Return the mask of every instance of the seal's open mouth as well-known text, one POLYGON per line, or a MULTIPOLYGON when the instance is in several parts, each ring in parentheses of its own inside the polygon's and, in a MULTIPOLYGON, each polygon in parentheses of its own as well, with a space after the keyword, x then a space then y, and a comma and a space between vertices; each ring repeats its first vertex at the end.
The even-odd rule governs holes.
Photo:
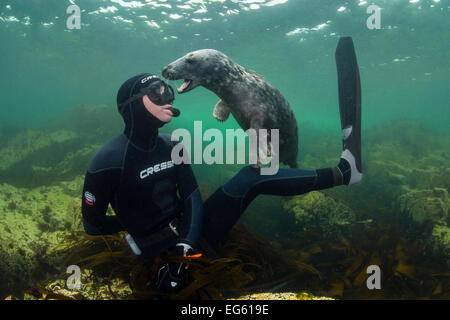
POLYGON ((187 92, 192 89, 192 86, 193 80, 187 79, 185 79, 183 83, 177 90, 179 94, 187 92))

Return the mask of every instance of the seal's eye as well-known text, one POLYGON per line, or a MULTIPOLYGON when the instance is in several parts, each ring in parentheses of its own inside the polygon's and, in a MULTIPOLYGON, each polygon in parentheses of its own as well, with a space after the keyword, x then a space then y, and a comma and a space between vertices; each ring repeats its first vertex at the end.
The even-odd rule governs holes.
POLYGON ((190 64, 193 64, 195 62, 195 58, 194 54, 189 54, 186 59, 186 62, 190 64))

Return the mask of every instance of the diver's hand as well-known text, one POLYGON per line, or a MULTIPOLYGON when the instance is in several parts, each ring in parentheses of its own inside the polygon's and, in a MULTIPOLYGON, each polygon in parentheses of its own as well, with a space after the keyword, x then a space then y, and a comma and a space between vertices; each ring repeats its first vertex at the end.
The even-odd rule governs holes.
POLYGON ((203 253, 199 250, 195 248, 190 244, 185 242, 180 242, 176 244, 175 249, 175 255, 184 257, 189 259, 193 259, 202 257, 203 253))
POLYGON ((172 112, 173 116, 174 117, 178 117, 180 114, 180 110, 176 108, 175 108, 172 106, 171 105, 168 109, 172 112))
POLYGON ((185 257, 191 252, 194 250, 192 246, 189 244, 184 242, 180 242, 175 245, 174 254, 178 256, 182 256, 185 257))

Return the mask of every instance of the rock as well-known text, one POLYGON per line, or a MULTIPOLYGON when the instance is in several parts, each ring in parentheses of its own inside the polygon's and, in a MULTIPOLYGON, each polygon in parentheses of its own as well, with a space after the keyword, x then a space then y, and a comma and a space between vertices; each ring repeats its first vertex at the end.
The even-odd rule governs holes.
POLYGON ((399 203, 400 212, 413 222, 419 226, 425 225, 429 226, 429 234, 424 235, 425 241, 431 244, 434 252, 439 253, 443 253, 444 257, 450 266, 450 230, 449 226, 450 216, 449 214, 450 200, 447 189, 441 188, 434 188, 426 190, 415 190, 407 193, 399 197, 398 203, 399 203))
POLYGON ((450 266, 450 228, 446 225, 436 225, 433 229, 431 234, 435 252, 442 252, 444 257, 445 258, 448 265, 450 266))
POLYGON ((450 203, 447 190, 443 188, 434 188, 431 190, 414 190, 399 197, 399 204, 400 210, 415 222, 419 224, 422 224, 426 222, 434 224, 446 224, 450 203))
POLYGON ((333 298, 320 296, 316 296, 310 293, 302 292, 298 293, 290 292, 282 292, 280 293, 257 293, 246 295, 241 296, 235 299, 227 299, 230 300, 334 300, 333 298))
POLYGON ((355 214, 348 206, 318 191, 312 191, 310 193, 293 197, 292 199, 285 203, 284 207, 285 209, 294 213, 298 227, 304 230, 313 230, 325 235, 327 237, 338 239, 345 233, 347 232, 347 227, 356 222, 355 214))
POLYGON ((56 299, 69 298, 76 300, 110 300, 127 298, 132 292, 132 291, 128 283, 120 279, 113 279, 106 281, 102 284, 100 284, 95 280, 95 276, 92 270, 86 269, 81 271, 80 285, 80 289, 72 288, 74 289, 69 289, 66 283, 67 279, 61 279, 55 280, 47 284, 45 288, 49 293, 60 296, 55 296, 56 299))
POLYGON ((55 186, 44 186, 32 189, 26 188, 19 188, 6 184, 0 184, 0 298, 11 294, 22 296, 22 290, 35 281, 45 279, 48 275, 59 272, 64 264, 61 257, 55 250, 60 244, 63 237, 72 230, 75 209, 67 210, 71 203, 75 201, 80 203, 80 199, 64 193, 64 184, 55 186))
POLYGON ((43 130, 37 130, 27 129, 14 135, 13 137, 8 137, 8 143, 1 148, 0 157, 0 170, 6 171, 13 165, 28 158, 33 154, 50 146, 56 144, 61 144, 78 138, 78 134, 74 132, 65 130, 57 130, 50 133, 46 132, 43 130))
POLYGON ((1 132, 3 137, 8 142, 0 144, 0 181, 21 187, 33 187, 45 184, 49 184, 73 178, 78 175, 85 173, 89 163, 95 153, 107 140, 120 133, 122 129, 120 118, 112 108, 106 106, 86 105, 69 110, 62 118, 47 124, 41 129, 29 129, 18 131, 1 132))

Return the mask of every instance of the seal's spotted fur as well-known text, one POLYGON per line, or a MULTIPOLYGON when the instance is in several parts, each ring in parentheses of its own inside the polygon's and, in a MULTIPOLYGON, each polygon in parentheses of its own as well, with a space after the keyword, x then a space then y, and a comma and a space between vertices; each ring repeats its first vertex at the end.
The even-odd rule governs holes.
POLYGON ((298 134, 297 123, 293 112, 288 102, 275 87, 270 84, 265 78, 256 72, 245 68, 234 62, 223 53, 212 49, 205 49, 192 52, 171 63, 163 69, 162 74, 165 78, 174 80, 179 79, 185 79, 185 83, 178 89, 178 93, 185 93, 200 85, 212 91, 221 99, 216 105, 213 112, 213 116, 220 121, 225 121, 231 113, 244 131, 250 128, 257 129, 268 129, 270 135, 270 129, 280 129, 280 161, 292 167, 297 167, 296 163, 298 150, 298 134))

